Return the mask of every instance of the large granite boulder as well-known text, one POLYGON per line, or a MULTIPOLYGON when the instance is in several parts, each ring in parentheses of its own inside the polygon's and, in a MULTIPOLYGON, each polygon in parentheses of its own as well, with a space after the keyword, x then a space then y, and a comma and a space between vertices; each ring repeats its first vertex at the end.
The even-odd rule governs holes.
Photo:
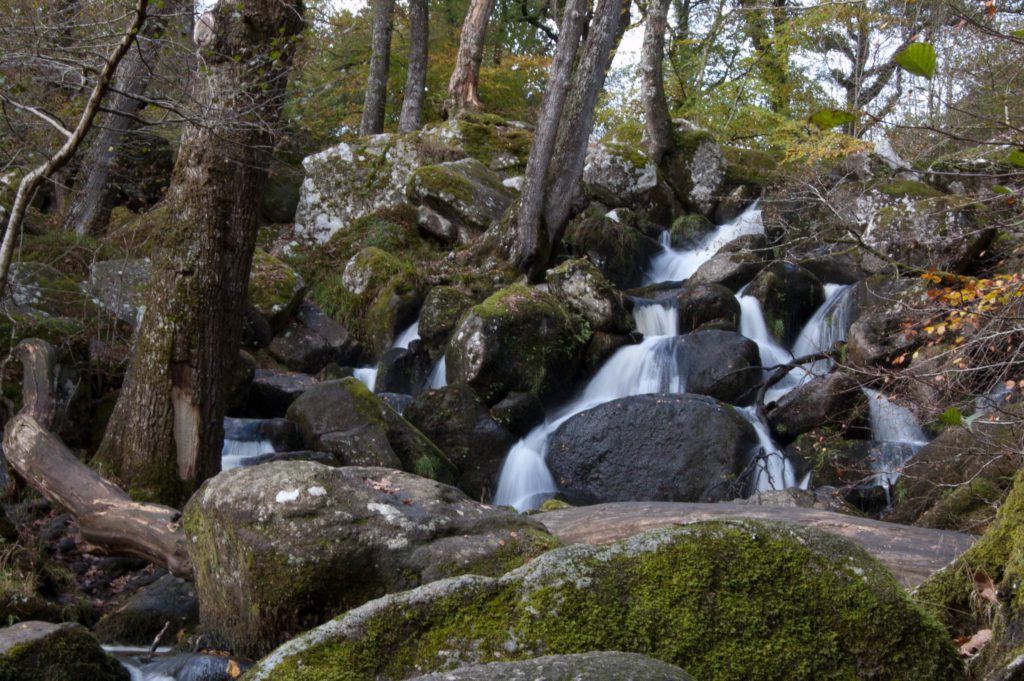
POLYGON ((444 354, 445 348, 460 318, 475 302, 469 295, 452 286, 439 286, 430 289, 424 300, 419 319, 419 331, 421 339, 431 357, 436 358, 444 354))
POLYGON ((405 410, 404 417, 438 446, 459 470, 456 485, 472 498, 487 502, 496 488, 502 462, 517 438, 490 415, 485 403, 465 384, 457 384, 438 390, 431 390, 419 395, 405 410))
POLYGON ((581 350, 589 339, 588 330, 581 327, 554 296, 539 289, 520 285, 514 285, 499 291, 469 310, 461 319, 448 346, 446 356, 447 383, 467 383, 487 404, 494 404, 511 391, 531 392, 543 397, 564 394, 571 387, 581 350))
POLYGON ((581 214, 572 220, 566 228, 562 246, 573 256, 588 258, 610 283, 621 289, 637 286, 642 283, 650 258, 662 250, 658 242, 646 235, 639 229, 628 222, 615 219, 615 212, 604 215, 589 212, 581 214))
POLYGON ((145 288, 149 281, 151 270, 151 262, 147 259, 95 261, 90 268, 89 276, 83 287, 87 293, 98 306, 117 317, 120 321, 135 326, 141 318, 141 310, 145 288))
POLYGON ((249 302, 268 323, 274 333, 280 331, 302 301, 305 290, 305 283, 301 276, 285 263, 261 249, 257 248, 254 253, 247 294, 249 302))
POLYGON ((790 525, 745 520, 705 523, 644 533, 607 546, 576 545, 557 549, 498 579, 469 576, 439 582, 368 603, 281 646, 253 669, 250 681, 282 681, 300 678, 395 679, 483 662, 605 650, 643 653, 684 668, 703 681, 747 681, 754 679, 885 681, 916 679, 951 681, 963 679, 962 665, 945 629, 916 606, 884 567, 850 542, 815 530, 790 525))
POLYGON ((638 681, 692 681, 692 677, 678 667, 635 653, 603 652, 590 652, 568 655, 554 655, 514 662, 500 662, 462 667, 449 671, 414 677, 406 681, 638 681))
POLYGON ((307 462, 288 462, 233 469, 208 480, 185 507, 184 527, 195 568, 202 627, 243 655, 261 655, 292 636, 335 615, 382 595, 458 574, 499 575, 553 546, 555 541, 534 521, 513 513, 482 506, 454 488, 410 474, 382 468, 352 467, 334 468, 307 462))
POLYGON ((847 334, 848 360, 857 367, 870 367, 887 363, 903 353, 911 352, 921 344, 924 338, 913 328, 930 318, 930 301, 927 297, 927 283, 919 279, 892 279, 882 276, 875 276, 856 285, 851 295, 856 311, 856 317, 847 334))
POLYGON ((329 364, 350 365, 357 361, 361 352, 360 346, 344 327, 327 315, 314 303, 300 303, 294 316, 279 334, 273 338, 269 346, 269 353, 290 370, 302 373, 315 374, 329 364))
POLYGON ((716 329, 736 332, 739 328, 740 314, 739 304, 732 292, 724 286, 711 283, 688 282, 673 295, 679 318, 679 331, 684 334, 692 331, 716 329))
POLYGON ((668 182, 678 199, 688 208, 708 217, 712 216, 723 192, 723 183, 726 174, 727 162, 724 154, 712 135, 705 131, 692 129, 687 131, 677 131, 674 136, 674 144, 662 160, 661 167, 668 182))
POLYGON ((298 426, 306 450, 329 452, 349 465, 382 466, 410 471, 422 476, 448 482, 454 481, 456 472, 452 464, 437 447, 389 406, 375 396, 357 379, 351 377, 319 383, 301 395, 288 409, 287 418, 298 426))
POLYGON ((860 388, 860 381, 856 375, 837 370, 825 376, 811 378, 783 396, 775 403, 768 406, 767 413, 768 422, 774 434, 781 439, 790 440, 817 427, 830 425, 839 426, 858 413, 866 413, 867 400, 860 388))
POLYGON ((752 426, 730 406, 701 395, 656 394, 621 398, 601 405, 570 418, 557 429, 551 439, 546 460, 560 490, 570 500, 589 503, 640 500, 673 501, 711 501, 735 498, 743 491, 737 478, 748 462, 757 438, 752 426))
POLYGON ((26 621, 0 629, 0 681, 55 681, 59 680, 118 681, 129 681, 129 673, 111 656, 104 652, 94 636, 84 626, 68 623, 62 624, 34 621, 26 621))
POLYGON ((423 293, 420 275, 410 261, 376 247, 368 247, 359 251, 345 264, 340 283, 342 300, 336 305, 344 309, 341 321, 361 338, 372 356, 379 356, 391 346, 397 335, 415 321, 423 299, 423 293))
POLYGON ((759 350, 757 344, 735 332, 711 329, 695 331, 675 339, 677 357, 680 364, 683 385, 687 392, 710 396, 722 401, 736 404, 747 403, 753 400, 762 375, 759 350))
POLYGON ((305 392, 312 388, 318 382, 314 377, 304 373, 256 369, 249 388, 245 410, 246 415, 258 418, 274 418, 284 416, 289 406, 305 392))
POLYGON ((683 211, 671 187, 657 166, 650 162, 645 153, 630 140, 623 139, 614 131, 608 137, 588 150, 583 173, 582 182, 588 197, 612 208, 628 208, 662 224, 666 224, 683 211))
POLYGON ((596 331, 622 334, 630 332, 633 327, 632 320, 627 307, 627 302, 622 293, 615 289, 594 265, 586 257, 568 261, 546 272, 546 282, 551 292, 569 309, 579 315, 596 331))
POLYGON ((171 575, 164 575, 154 582, 138 591, 100 619, 95 627, 96 636, 105 643, 141 646, 149 646, 170 622, 169 631, 176 632, 183 630, 190 631, 198 624, 198 602, 193 583, 171 575))
POLYGON ((695 283, 709 283, 722 285, 733 291, 737 291, 752 280, 772 259, 772 252, 766 236, 758 234, 748 234, 740 237, 726 244, 713 256, 699 267, 688 281, 695 283))
POLYGON ((759 300, 768 329, 784 347, 792 347, 804 326, 825 299, 824 288, 816 276, 800 266, 777 260, 761 270, 746 290, 746 294, 759 300))
POLYGON ((469 158, 435 165, 418 167, 411 176, 405 191, 411 203, 418 207, 418 223, 421 229, 444 243, 468 244, 499 220, 512 202, 512 192, 505 188, 501 178, 476 159, 469 158))

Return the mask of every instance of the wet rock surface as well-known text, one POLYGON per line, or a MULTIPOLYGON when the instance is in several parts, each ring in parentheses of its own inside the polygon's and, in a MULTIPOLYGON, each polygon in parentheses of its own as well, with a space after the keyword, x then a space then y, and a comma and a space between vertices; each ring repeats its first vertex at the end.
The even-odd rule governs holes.
POLYGON ((595 652, 570 655, 556 655, 515 662, 501 662, 463 667, 445 672, 413 677, 405 681, 536 681, 541 678, 545 681, 692 681, 692 677, 678 667, 639 654, 608 652, 595 652))

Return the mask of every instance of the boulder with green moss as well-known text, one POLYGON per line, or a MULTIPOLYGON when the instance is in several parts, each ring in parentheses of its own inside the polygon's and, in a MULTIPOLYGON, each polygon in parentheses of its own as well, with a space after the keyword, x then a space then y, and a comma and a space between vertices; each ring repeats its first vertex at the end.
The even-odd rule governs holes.
POLYGON ((347 262, 339 282, 340 286, 326 308, 329 312, 333 306, 336 315, 345 327, 356 334, 373 356, 378 356, 391 346, 396 334, 415 320, 422 301, 422 287, 420 277, 411 262, 377 248, 371 247, 360 251, 347 262))
POLYGON ((247 294, 249 302, 268 323, 274 333, 281 330, 303 298, 305 291, 305 282, 297 272, 279 259, 260 249, 256 249, 254 253, 247 294))
POLYGON ((668 182, 678 199, 688 208, 708 217, 712 216, 723 191, 722 186, 727 166, 727 162, 719 146, 710 133, 700 130, 676 130, 673 137, 673 144, 662 160, 661 167, 668 182))
POLYGON ((403 469, 427 477, 452 483, 457 475, 454 466, 432 442, 368 389, 357 379, 351 377, 316 384, 292 403, 287 412, 287 418, 298 426, 305 449, 330 453, 348 465, 369 465, 403 469))
POLYGON ((542 397, 564 394, 570 388, 579 364, 581 352, 590 338, 591 332, 588 325, 573 317, 552 294, 522 285, 514 285, 499 291, 468 311, 459 322, 445 354, 448 384, 466 383, 488 404, 494 404, 513 391, 531 392, 542 397))
POLYGON ((468 573, 498 576, 556 545, 554 541, 535 520, 478 504, 454 488, 392 469, 360 467, 333 468, 310 462, 282 462, 229 470, 206 482, 191 500, 184 511, 184 528, 195 569, 201 627, 241 655, 261 655, 294 635, 373 598, 451 576, 468 573))
POLYGON ((812 273, 798 265, 777 260, 761 270, 746 290, 746 295, 751 295, 760 302, 765 321, 770 332, 785 347, 792 347, 806 323, 825 299, 824 289, 819 279, 812 273))
POLYGON ((96 315, 96 306, 88 295, 83 292, 79 281, 47 264, 36 262, 20 262, 11 265, 8 275, 8 282, 4 297, 6 305, 20 311, 32 313, 41 313, 48 316, 84 319, 96 315))
POLYGON ((50 681, 80 679, 92 681, 128 681, 129 673, 116 659, 104 652, 95 638, 86 628, 76 624, 54 624, 36 621, 27 621, 0 629, 0 681, 50 681))
POLYGON ((650 258, 661 251, 661 246, 634 225, 617 219, 614 213, 603 215, 588 211, 574 218, 567 227, 563 239, 563 246, 568 253, 577 257, 587 257, 609 282, 622 290, 639 285, 643 280, 650 258))
POLYGON ((474 300, 469 295, 454 287, 448 286, 439 286, 431 289, 425 297, 420 313, 419 334, 432 359, 444 354, 444 350, 459 320, 466 310, 473 306, 474 300))
POLYGON ((962 665, 944 629, 910 600, 889 572, 854 544, 819 531, 783 524, 752 521, 709 522, 647 533, 606 546, 570 546, 552 551, 499 579, 469 576, 439 582, 368 603, 281 646, 250 671, 247 681, 395 679, 472 664, 605 650, 640 653, 683 667, 701 681, 739 681, 781 679, 792 681, 905 681, 909 679, 951 681, 963 678, 962 665))
POLYGON ((502 179, 475 158, 456 161, 417 168, 411 175, 406 192, 411 203, 418 207, 418 223, 423 230, 445 243, 468 243, 498 222, 512 201, 512 193, 502 185, 502 179))
POLYGON ((699 246, 715 229, 715 225, 706 217, 698 213, 688 213, 675 219, 671 225, 669 234, 672 247, 676 249, 693 249, 699 246))
POLYGON ((546 279, 549 289, 565 306, 584 319, 594 330, 612 333, 627 333, 633 329, 632 317, 627 307, 627 300, 620 291, 616 290, 593 264, 587 258, 580 258, 563 263, 547 272, 546 279))
POLYGON ((623 138, 614 130, 600 143, 592 146, 588 151, 582 179, 584 188, 589 197, 611 208, 629 208, 661 224, 668 224, 675 216, 684 212, 668 182, 658 167, 649 161, 641 146, 623 138))
POLYGON ((122 260, 98 261, 90 267, 89 276, 83 286, 86 292, 96 304, 125 323, 135 326, 140 319, 145 289, 148 284, 152 266, 148 259, 124 259, 122 260))

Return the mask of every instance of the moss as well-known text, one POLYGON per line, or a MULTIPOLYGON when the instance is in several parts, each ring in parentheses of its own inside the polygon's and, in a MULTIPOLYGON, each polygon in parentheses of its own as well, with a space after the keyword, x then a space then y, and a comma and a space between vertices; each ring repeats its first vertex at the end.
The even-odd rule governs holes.
POLYGON ((102 243, 93 238, 79 235, 63 229, 53 229, 40 234, 26 233, 19 249, 19 261, 39 263, 51 266, 68 278, 83 279, 88 276, 92 262, 110 260, 126 257, 123 251, 113 246, 102 243))
POLYGON ((248 289, 248 301, 265 317, 269 320, 275 328, 279 328, 301 300, 301 292, 304 288, 304 284, 300 276, 290 267, 280 260, 260 249, 256 249, 254 253, 248 289))
POLYGON ((905 180, 894 180, 886 183, 879 187, 880 191, 888 196, 899 197, 922 198, 934 198, 943 196, 942 192, 924 182, 904 179, 905 180))
POLYGON ((746 185, 757 189, 765 187, 776 178, 779 167, 778 158, 769 152, 726 145, 722 147, 723 154, 728 162, 725 177, 726 186, 735 186, 746 185))
POLYGON ((55 679, 88 679, 92 681, 127 681, 130 675, 114 658, 103 652, 95 638, 85 628, 75 625, 65 625, 41 638, 14 645, 0 656, 0 681, 51 681, 55 679))
POLYGON ((968 532, 978 532, 977 528, 986 526, 991 519, 998 502, 1002 498, 1004 490, 994 482, 983 477, 978 477, 965 484, 951 489, 930 509, 920 517, 919 524, 928 527, 956 530, 968 532))
POLYGON ((571 547, 549 555, 499 581, 479 580, 451 586, 433 598, 400 597, 381 603, 373 610, 355 616, 357 634, 332 640, 329 636, 290 656, 267 677, 271 681, 394 678, 471 663, 600 650, 639 652, 683 667, 704 681, 831 680, 835 681, 929 679, 933 681, 962 678, 962 666, 940 626, 910 602, 893 578, 875 561, 845 541, 810 530, 753 521, 710 523, 643 535, 605 549, 571 547))
POLYGON ((474 115, 473 121, 463 117, 457 124, 462 146, 467 154, 489 166, 503 156, 510 156, 514 161, 511 167, 521 171, 525 168, 533 138, 532 133, 523 129, 504 125, 504 121, 496 116, 496 120, 484 121, 479 120, 474 115))

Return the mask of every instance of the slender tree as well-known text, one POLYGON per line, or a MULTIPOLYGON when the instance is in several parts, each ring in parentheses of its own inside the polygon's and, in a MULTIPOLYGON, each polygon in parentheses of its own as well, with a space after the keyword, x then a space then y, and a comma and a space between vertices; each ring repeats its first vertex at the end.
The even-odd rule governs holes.
POLYGON ((419 129, 422 125, 422 118, 427 72, 429 25, 429 9, 427 0, 409 0, 410 42, 409 62, 398 128, 399 132, 407 132, 419 129))
POLYGON ((394 0, 374 0, 373 5, 372 34, 372 50, 361 122, 360 133, 365 135, 383 133, 385 114, 387 83, 390 66, 390 54, 393 24, 394 0))
POLYGON ((202 116, 188 123, 183 130, 179 156, 164 205, 148 214, 149 227, 160 240, 153 258, 153 274, 125 383, 95 461, 110 476, 137 497, 177 505, 220 468, 226 381, 238 354, 245 296, 258 225, 257 220, 296 36, 303 25, 301 0, 222 0, 196 25, 195 38, 200 51, 201 77, 196 79, 193 97, 202 116))
POLYGON ((645 117, 645 132, 648 155, 653 164, 660 164, 662 158, 671 145, 671 126, 663 81, 664 40, 667 24, 668 0, 650 0, 649 4, 641 55, 641 88, 645 117))
POLYGON ((449 82, 445 109, 449 116, 453 116, 464 110, 478 110, 483 107, 478 95, 479 74, 483 55, 487 27, 494 8, 495 0, 471 0, 467 15, 462 27, 459 47, 454 68, 449 82))

